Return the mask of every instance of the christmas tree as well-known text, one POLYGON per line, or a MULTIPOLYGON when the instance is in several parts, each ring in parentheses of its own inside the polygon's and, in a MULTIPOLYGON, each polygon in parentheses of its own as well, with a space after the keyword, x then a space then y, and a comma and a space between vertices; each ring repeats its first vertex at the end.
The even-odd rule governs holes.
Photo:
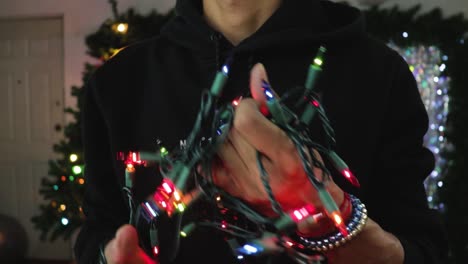
POLYGON ((86 185, 83 173, 84 169, 83 162, 83 147, 81 139, 81 109, 83 93, 83 88, 90 76, 97 68, 123 48, 133 43, 156 36, 162 26, 172 16, 171 12, 165 15, 153 11, 146 15, 141 15, 131 9, 120 15, 117 10, 117 2, 110 1, 115 18, 109 19, 102 24, 97 31, 86 37, 86 42, 88 49, 87 53, 92 57, 98 59, 100 63, 96 64, 85 64, 82 80, 84 85, 72 87, 72 96, 77 98, 77 108, 65 108, 65 113, 72 115, 74 119, 64 129, 64 139, 53 146, 54 152, 60 155, 59 159, 49 161, 49 176, 42 179, 40 192, 47 203, 40 206, 40 214, 31 218, 36 228, 41 231, 41 239, 49 239, 53 241, 59 237, 69 238, 77 228, 81 226, 84 220, 84 216, 81 206, 84 194, 84 189, 86 185))

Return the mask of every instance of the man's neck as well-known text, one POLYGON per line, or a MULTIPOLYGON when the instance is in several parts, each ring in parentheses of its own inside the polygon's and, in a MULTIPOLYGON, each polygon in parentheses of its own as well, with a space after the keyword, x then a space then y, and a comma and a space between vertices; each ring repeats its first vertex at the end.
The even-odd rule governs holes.
POLYGON ((203 0, 203 8, 204 16, 208 24, 216 30, 221 33, 235 46, 258 30, 278 8, 283 0, 203 0))

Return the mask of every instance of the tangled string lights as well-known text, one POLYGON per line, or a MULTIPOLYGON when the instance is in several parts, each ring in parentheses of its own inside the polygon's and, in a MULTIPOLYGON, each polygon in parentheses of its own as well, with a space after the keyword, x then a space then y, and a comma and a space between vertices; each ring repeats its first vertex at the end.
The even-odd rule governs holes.
MULTIPOLYGON (((334 132, 317 96, 314 92, 314 86, 322 70, 326 48, 320 47, 310 67, 304 86, 293 90, 282 98, 277 98, 266 81, 262 85, 271 121, 285 131, 295 145, 310 183, 316 190, 323 206, 321 211, 311 204, 285 212, 274 196, 270 186, 268 174, 262 163, 262 154, 257 152, 257 162, 264 187, 268 195, 271 205, 278 217, 268 218, 251 209, 248 204, 217 187, 213 182, 211 167, 217 151, 226 139, 234 119, 235 109, 241 98, 237 98, 229 104, 221 105, 219 97, 229 77, 229 67, 232 59, 230 57, 216 75, 210 90, 204 91, 202 95, 201 106, 192 130, 186 141, 185 148, 176 153, 170 154, 162 147, 158 153, 132 152, 118 154, 119 159, 126 164, 126 185, 123 189, 129 202, 130 214, 130 223, 137 226, 141 216, 150 224, 150 237, 155 259, 159 253, 159 242, 157 236, 157 220, 163 214, 169 217, 181 217, 185 210, 201 197, 225 212, 230 211, 246 220, 249 224, 241 225, 227 219, 207 219, 180 227, 180 235, 185 238, 198 226, 206 226, 218 229, 232 236, 231 247, 240 260, 247 256, 255 256, 277 252, 286 252, 299 263, 319 263, 324 258, 315 250, 310 250, 302 243, 294 238, 297 225, 303 221, 314 222, 327 217, 334 225, 342 240, 360 230, 354 230, 364 224, 367 218, 364 206, 357 206, 353 212, 354 222, 347 222, 339 208, 325 186, 331 175, 317 154, 327 158, 334 167, 354 186, 359 187, 359 182, 345 163, 334 150, 335 144, 334 132), (132 196, 132 191, 135 172, 138 167, 149 163, 158 164, 159 172, 163 179, 152 195, 139 205, 135 205, 132 196), (309 128, 314 117, 319 119, 326 136, 325 145, 318 144, 310 137, 309 128), (291 99, 291 94, 299 95, 294 109, 287 108, 284 102, 286 98, 291 99), (318 177, 314 173, 314 168, 320 168, 324 176, 318 177), (211 140, 200 145, 207 133, 211 140)), ((337 239, 336 243, 316 248, 326 250, 341 244, 337 239)))

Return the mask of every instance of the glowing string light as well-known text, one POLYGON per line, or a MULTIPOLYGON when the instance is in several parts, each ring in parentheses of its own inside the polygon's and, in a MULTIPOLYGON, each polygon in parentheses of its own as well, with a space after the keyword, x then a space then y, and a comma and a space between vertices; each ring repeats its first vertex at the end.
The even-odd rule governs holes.
POLYGON ((181 197, 178 191, 174 191, 174 194, 173 194, 176 201, 180 201, 181 199, 181 197))
POLYGON ((158 216, 158 215, 152 208, 148 202, 145 202, 146 207, 148 210, 153 216, 154 217, 158 216))
POLYGON ((246 252, 248 254, 254 254, 258 252, 258 249, 255 247, 251 245, 247 244, 243 246, 243 248, 246 252))
POLYGON ((295 210, 293 213, 295 217, 296 220, 299 221, 303 219, 303 215, 298 211, 300 210, 295 210))
POLYGON ((114 31, 115 32, 119 34, 126 34, 128 31, 129 25, 126 23, 117 23, 113 25, 112 28, 114 31))
POLYGON ((173 191, 173 190, 169 185, 167 182, 164 182, 162 185, 162 186, 166 192, 167 194, 171 194, 173 191))
POLYGON ((82 173, 82 169, 81 166, 76 165, 72 167, 72 170, 74 174, 80 174, 82 173))
POLYGON ((267 97, 267 99, 273 99, 274 97, 274 96, 270 91, 266 90, 265 89, 265 94, 267 97))
POLYGON ((445 71, 446 67, 446 64, 441 64, 439 67, 439 71, 441 72, 445 71))
POLYGON ((184 212, 185 210, 185 206, 181 203, 180 202, 177 206, 178 211, 180 212, 184 212))
POLYGON ((69 158, 69 159, 72 163, 77 161, 78 160, 78 156, 75 154, 71 154, 69 158))
POLYGON ((316 64, 318 66, 322 66, 323 64, 323 60, 320 58, 315 58, 314 60, 314 64, 316 64))
POLYGON ((159 248, 156 246, 153 247, 153 252, 156 257, 159 253, 159 248))
POLYGON ((229 73, 229 69, 227 65, 223 65, 222 70, 222 72, 226 75, 229 73))
POLYGON ((62 219, 61 217, 61 221, 62 225, 67 226, 69 224, 69 220, 67 218, 63 217, 62 219))
POLYGON ((168 150, 164 147, 161 147, 160 150, 160 155, 163 157, 169 154, 168 150))
POLYGON ((242 99, 243 97, 242 96, 235 98, 232 102, 232 106, 237 107, 242 99))

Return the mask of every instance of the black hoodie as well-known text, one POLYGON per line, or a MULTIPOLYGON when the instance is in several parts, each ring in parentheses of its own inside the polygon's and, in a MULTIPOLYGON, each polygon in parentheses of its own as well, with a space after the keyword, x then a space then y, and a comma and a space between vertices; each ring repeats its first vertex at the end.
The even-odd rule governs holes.
MULTIPOLYGON (((114 236, 116 229, 128 221, 128 210, 120 190, 124 182, 123 167, 115 158, 118 151, 133 150, 155 150, 158 139, 168 148, 175 148, 189 133, 199 107, 201 91, 209 87, 217 70, 229 54, 234 54, 229 81, 223 95, 223 100, 229 100, 248 91, 249 72, 252 65, 260 61, 265 65, 272 86, 279 94, 304 82, 309 64, 320 45, 325 45, 328 50, 323 73, 318 84, 326 110, 336 132, 337 152, 346 160, 361 182, 361 190, 354 189, 339 177, 334 180, 346 191, 357 195, 367 205, 370 217, 385 229, 400 239, 405 251, 405 263, 443 263, 446 253, 446 241, 437 214, 428 209, 423 185, 423 181, 433 168, 434 158, 421 144, 428 125, 427 115, 419 95, 415 81, 404 60, 382 43, 370 38, 364 31, 364 19, 357 9, 327 1, 303 0, 286 0, 259 30, 235 47, 204 22, 200 0, 178 0, 176 8, 177 16, 164 28, 160 36, 127 48, 97 70, 87 86, 83 116, 87 188, 83 207, 87 218, 76 243, 75 251, 80 263, 94 263, 97 258, 99 245, 114 236)), ((221 235, 210 229, 201 229, 181 242, 177 263, 228 263, 236 261, 221 235)), ((154 190, 161 179, 142 173, 136 178, 136 199, 141 200, 154 190)), ((167 223, 158 227, 162 233, 171 231, 167 223)), ((161 246, 164 252, 164 233, 161 246)))

